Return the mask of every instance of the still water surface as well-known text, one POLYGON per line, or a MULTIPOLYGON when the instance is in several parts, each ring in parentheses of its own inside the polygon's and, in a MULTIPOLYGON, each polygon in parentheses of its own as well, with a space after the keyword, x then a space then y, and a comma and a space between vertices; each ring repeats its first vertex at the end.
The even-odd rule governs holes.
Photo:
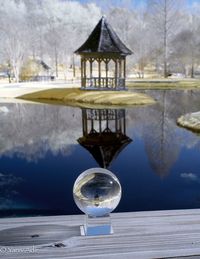
POLYGON ((9 216, 47 215, 66 214, 76 214, 80 213, 73 200, 72 192, 73 184, 81 172, 92 167, 106 167, 114 173, 120 181, 123 192, 121 202, 115 211, 121 212, 130 211, 200 208, 200 136, 176 125, 176 119, 182 114, 200 110, 200 91, 156 91, 144 91, 158 100, 157 104, 149 106, 139 106, 124 110, 93 110, 43 104, 1 104, 0 121, 0 217, 9 216))

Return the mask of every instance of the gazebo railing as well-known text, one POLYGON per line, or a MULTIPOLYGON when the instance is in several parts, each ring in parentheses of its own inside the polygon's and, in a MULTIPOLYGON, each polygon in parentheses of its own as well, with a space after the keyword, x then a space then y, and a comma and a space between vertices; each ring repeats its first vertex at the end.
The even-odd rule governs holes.
POLYGON ((96 77, 93 77, 89 78, 83 78, 83 84, 81 84, 87 88, 95 89, 106 88, 110 89, 123 88, 125 87, 125 79, 123 78, 117 78, 117 81, 115 77, 100 77, 102 78, 96 77))
POLYGON ((99 121, 100 120, 104 121, 109 120, 109 121, 124 118, 125 116, 125 110, 121 109, 122 110, 112 109, 100 109, 102 110, 96 109, 86 109, 86 114, 87 120, 95 120, 99 121))

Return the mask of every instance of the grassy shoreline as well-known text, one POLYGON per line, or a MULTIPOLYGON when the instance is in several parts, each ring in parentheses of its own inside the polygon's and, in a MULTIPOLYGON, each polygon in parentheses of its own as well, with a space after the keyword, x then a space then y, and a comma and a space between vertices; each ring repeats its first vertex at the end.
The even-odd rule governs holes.
POLYGON ((75 88, 59 88, 55 89, 50 89, 23 95, 17 98, 39 102, 63 104, 72 106, 89 107, 96 106, 94 107, 103 106, 131 106, 138 105, 153 104, 156 102, 151 97, 144 94, 125 91, 116 92, 114 91, 86 91, 75 88))
POLYGON ((200 112, 193 112, 195 113, 190 113, 180 116, 177 120, 177 125, 181 127, 185 128, 194 132, 195 133, 200 133, 200 112))
POLYGON ((152 80, 146 79, 148 80, 142 79, 139 80, 127 81, 126 86, 131 89, 135 89, 140 90, 138 89, 145 90, 185 90, 200 89, 200 79, 184 79, 180 80, 170 79, 158 79, 152 80))
POLYGON ((41 90, 22 95, 16 98, 20 99, 43 103, 47 103, 64 105, 84 107, 90 107, 92 108, 97 107, 101 108, 102 106, 107 107, 130 107, 136 105, 140 105, 151 104, 156 103, 151 97, 141 93, 137 92, 132 92, 132 90, 196 90, 200 89, 200 79, 183 79, 179 80, 171 79, 157 79, 153 80, 145 79, 139 79, 141 80, 128 81, 127 85, 130 91, 85 91, 75 87, 71 88, 49 88, 45 90, 41 90))

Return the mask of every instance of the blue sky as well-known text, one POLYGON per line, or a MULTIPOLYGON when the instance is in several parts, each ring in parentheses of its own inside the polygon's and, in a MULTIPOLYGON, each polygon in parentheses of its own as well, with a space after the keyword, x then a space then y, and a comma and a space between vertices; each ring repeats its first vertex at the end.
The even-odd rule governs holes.
MULTIPOLYGON (((121 5, 123 2, 123 0, 98 0, 100 1, 95 1, 97 2, 101 5, 102 3, 105 7, 106 3, 109 5, 112 3, 114 5, 121 5)), ((132 2, 133 4, 133 2, 138 4, 138 6, 143 5, 149 0, 127 0, 131 3, 132 2)), ((189 6, 190 5, 191 5, 196 2, 196 3, 200 3, 200 0, 186 0, 189 6)), ((77 1, 86 3, 90 2, 94 2, 91 0, 79 0, 77 1)))

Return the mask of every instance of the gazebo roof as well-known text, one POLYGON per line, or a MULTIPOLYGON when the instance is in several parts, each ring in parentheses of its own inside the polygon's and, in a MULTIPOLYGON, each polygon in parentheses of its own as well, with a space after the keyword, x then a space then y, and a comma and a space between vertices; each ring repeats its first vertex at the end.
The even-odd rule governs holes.
POLYGON ((101 168, 108 168, 111 164, 111 163, 118 155, 132 140, 128 137, 126 135, 113 133, 114 132, 105 132, 101 133, 91 133, 85 137, 82 137, 78 139, 78 143, 81 145, 90 152, 101 168))
POLYGON ((90 35, 83 45, 74 52, 78 54, 97 53, 110 53, 124 55, 131 55, 132 51, 126 47, 115 32, 110 25, 106 20, 104 16, 103 16, 90 35))

